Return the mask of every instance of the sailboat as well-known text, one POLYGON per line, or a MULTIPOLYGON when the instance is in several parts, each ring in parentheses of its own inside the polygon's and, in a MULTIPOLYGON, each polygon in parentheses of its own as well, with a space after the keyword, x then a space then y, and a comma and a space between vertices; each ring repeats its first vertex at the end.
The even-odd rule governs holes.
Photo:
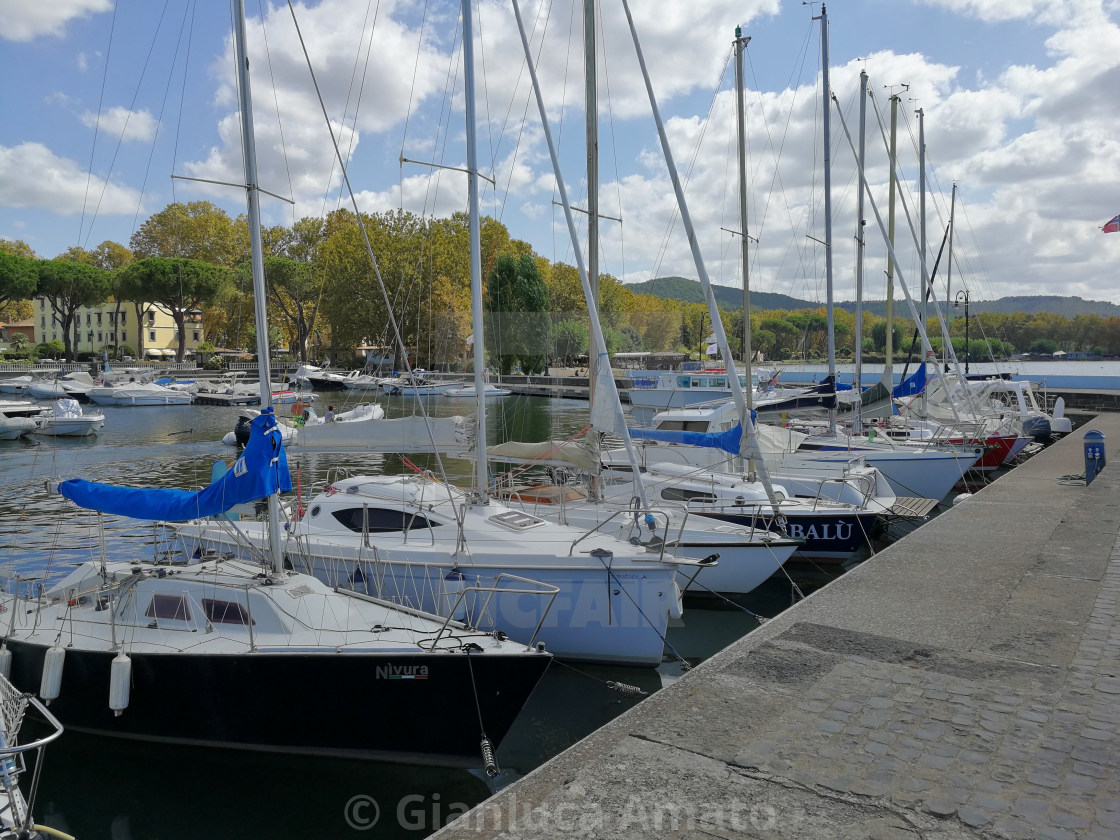
MULTIPOLYGON (((676 574, 683 565, 699 570, 696 561, 667 555, 664 545, 630 544, 601 533, 560 525, 502 504, 490 497, 483 364, 474 365, 476 412, 474 488, 465 491, 425 473, 405 476, 361 475, 332 481, 287 522, 284 537, 270 537, 267 523, 196 520, 177 528, 188 552, 205 556, 207 552, 253 554, 278 545, 294 568, 306 570, 330 585, 372 594, 406 606, 463 618, 526 644, 541 642, 556 656, 572 660, 651 667, 661 663, 669 618, 679 618, 683 609, 676 574)), ((473 37, 470 2, 462 4, 473 335, 483 336, 482 290, 474 106, 473 37)))
MULTIPOLYGON (((589 224, 587 265, 583 260, 563 178, 518 7, 514 6, 529 71, 575 256, 589 318, 595 362, 590 393, 590 424, 596 434, 614 433, 623 439, 623 459, 629 468, 629 479, 607 489, 596 444, 589 463, 577 455, 570 464, 582 468, 587 480, 587 492, 568 498, 563 492, 545 493, 540 489, 511 488, 507 498, 520 500, 524 509, 529 492, 533 493, 532 513, 560 522, 611 534, 634 543, 666 547, 678 557, 690 557, 708 566, 698 577, 695 570, 683 569, 677 575, 681 588, 739 594, 750 592, 777 571, 799 546, 799 542, 763 528, 740 528, 669 506, 650 507, 644 481, 627 427, 611 368, 599 315, 594 279, 597 274, 597 144, 594 60, 594 16, 591 2, 585 20, 585 53, 587 57, 588 187, 589 224), (665 523, 660 534, 658 523, 665 523)), ((523 461, 516 453, 523 451, 531 464, 540 446, 513 444, 490 448, 491 456, 523 461)), ((546 443, 543 449, 569 453, 570 449, 546 443)))
POLYGON ((454 619, 409 609, 355 591, 334 589, 311 576, 288 571, 283 552, 278 493, 291 489, 291 476, 269 395, 265 292, 243 3, 237 0, 234 26, 262 395, 265 402, 243 454, 226 473, 199 492, 121 487, 74 479, 52 483, 52 489, 83 508, 142 520, 175 521, 225 513, 236 505, 267 498, 267 554, 258 561, 204 553, 184 563, 98 559, 77 564, 62 580, 43 582, 12 578, 1 595, 4 648, 10 653, 12 682, 24 691, 36 691, 69 728, 145 740, 284 752, 365 757, 485 768, 496 773, 493 753, 552 659, 546 651, 474 629, 454 619))

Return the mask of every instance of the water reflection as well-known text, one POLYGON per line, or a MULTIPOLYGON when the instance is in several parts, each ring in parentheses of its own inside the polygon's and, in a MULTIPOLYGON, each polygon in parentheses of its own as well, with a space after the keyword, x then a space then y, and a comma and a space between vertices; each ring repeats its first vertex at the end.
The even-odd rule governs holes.
MULTIPOLYGON (((509 784, 731 642, 788 606, 795 592, 787 577, 777 576, 754 593, 734 601, 709 597, 688 600, 683 621, 669 630, 666 661, 658 670, 553 664, 497 753, 503 773, 493 782, 466 771, 195 748, 101 738, 70 731, 48 750, 37 811, 44 822, 84 839, 187 838, 234 833, 253 839, 285 836, 393 838, 425 836, 457 812, 484 799, 494 787, 509 784), (373 801, 379 816, 375 825, 359 825, 374 814, 373 801)), ((74 477, 139 486, 197 488, 207 485, 214 460, 232 461, 236 453, 219 441, 236 423, 239 408, 191 406, 159 408, 105 407, 106 427, 102 436, 82 439, 51 438, 0 442, 0 562, 24 575, 62 576, 70 564, 98 558, 102 536, 110 559, 149 558, 163 549, 150 526, 122 518, 84 513, 46 489, 46 479, 74 477)), ((508 439, 529 441, 571 437, 587 425, 587 402, 516 397, 490 401, 487 407, 491 442, 508 439)), ((305 492, 336 471, 391 473, 439 467, 432 455, 409 456, 410 464, 395 456, 291 452, 289 460, 296 480, 305 492)), ((474 409, 450 400, 429 397, 424 404, 433 416, 445 416, 474 409)), ((415 412, 416 400, 392 397, 383 403, 390 418, 415 412)), ((471 463, 456 459, 442 460, 450 479, 470 482, 471 463)), ((810 570, 797 583, 806 593, 835 573, 810 570)), ((356 707, 354 724, 392 726, 394 721, 366 721, 356 707)), ((292 726, 314 725, 314 721, 292 719, 292 726)), ((261 702, 283 702, 283 698, 261 698, 261 702)))

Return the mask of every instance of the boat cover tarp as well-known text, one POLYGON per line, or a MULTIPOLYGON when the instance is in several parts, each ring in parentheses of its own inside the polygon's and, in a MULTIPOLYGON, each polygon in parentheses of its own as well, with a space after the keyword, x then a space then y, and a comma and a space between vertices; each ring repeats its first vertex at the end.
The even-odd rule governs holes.
POLYGON ((734 455, 739 455, 743 429, 740 423, 732 428, 719 432, 702 432, 673 430, 630 428, 630 436, 635 439, 643 439, 721 449, 734 455))
POLYGON ((255 501, 277 492, 291 491, 292 483, 286 457, 272 408, 267 408, 252 421, 250 437, 243 454, 221 478, 202 490, 193 492, 170 488, 133 488, 73 479, 62 482, 59 486, 59 493, 84 508, 144 520, 183 521, 222 514, 239 504, 255 501))
POLYGON ((905 379, 897 386, 893 390, 891 395, 895 398, 899 398, 913 396, 921 393, 924 389, 926 385, 926 367, 924 364, 919 366, 915 373, 905 379))

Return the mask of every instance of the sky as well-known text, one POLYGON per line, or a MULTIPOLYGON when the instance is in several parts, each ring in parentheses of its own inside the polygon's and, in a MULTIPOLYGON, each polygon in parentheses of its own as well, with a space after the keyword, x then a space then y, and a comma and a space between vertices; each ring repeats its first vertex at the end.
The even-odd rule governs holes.
MULTIPOLYGON (((922 272, 920 132, 925 135, 925 253, 935 298, 990 300, 1009 295, 1068 295, 1120 304, 1120 236, 1100 229, 1120 211, 1120 0, 837 0, 827 3, 831 142, 825 155, 819 5, 789 0, 629 0, 708 277, 721 285, 742 285, 733 42, 736 25, 751 39, 743 56, 747 121, 748 264, 751 289, 824 302, 827 292, 826 205, 831 204, 832 293, 837 301, 856 298, 856 229, 864 231, 862 290, 868 300, 885 297, 886 241, 869 200, 857 226, 860 71, 867 72, 865 173, 883 223, 887 216, 889 97, 897 94, 897 282, 915 297, 922 272), (953 205, 952 256, 937 261, 953 205), (826 157, 832 200, 826 203, 826 157)), ((0 1, 0 238, 25 241, 41 258, 111 240, 125 245, 142 222, 174 201, 210 200, 234 216, 245 210, 244 190, 171 176, 239 184, 244 182, 229 9, 217 2, 113 2, 105 0, 0 1)), ((263 222, 285 225, 350 205, 310 71, 316 80, 362 211, 405 210, 442 217, 467 208, 466 176, 450 168, 466 166, 460 8, 454 0, 329 0, 294 4, 296 25, 287 5, 245 2, 260 186, 292 202, 263 198, 263 222)), ((601 270, 630 283, 671 275, 698 278, 620 0, 603 0, 598 11, 599 208, 601 270)), ((511 1, 475 0, 474 13, 478 166, 483 175, 482 210, 550 260, 575 263, 541 123, 532 95, 511 1)), ((579 208, 587 201, 581 0, 520 0, 569 199, 579 208)), ((582 244, 587 220, 577 215, 582 244)))

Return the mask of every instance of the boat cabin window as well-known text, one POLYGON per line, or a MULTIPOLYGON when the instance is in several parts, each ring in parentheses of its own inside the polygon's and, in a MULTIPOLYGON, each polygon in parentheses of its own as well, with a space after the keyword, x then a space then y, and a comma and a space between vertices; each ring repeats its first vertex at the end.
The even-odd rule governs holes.
POLYGON ((382 533, 399 532, 440 526, 440 522, 430 520, 422 516, 397 509, 386 509, 358 507, 332 511, 332 516, 345 527, 357 533, 363 533, 363 519, 367 522, 366 528, 369 533, 382 533))
POLYGON ((206 617, 212 624, 226 624, 247 625, 251 623, 255 624, 255 621, 250 621, 246 607, 242 604, 237 602, 203 598, 202 605, 206 617))
POLYGON ((185 597, 172 595, 154 594, 145 613, 145 617, 182 621, 190 621, 190 612, 185 597))
POLYGON ((709 427, 709 422, 706 420, 663 420, 657 426, 658 430, 697 432, 707 432, 709 427))
POLYGON ((718 501, 715 495, 701 491, 672 487, 661 490, 661 498, 668 501, 673 501, 694 502, 708 504, 714 504, 718 501))

